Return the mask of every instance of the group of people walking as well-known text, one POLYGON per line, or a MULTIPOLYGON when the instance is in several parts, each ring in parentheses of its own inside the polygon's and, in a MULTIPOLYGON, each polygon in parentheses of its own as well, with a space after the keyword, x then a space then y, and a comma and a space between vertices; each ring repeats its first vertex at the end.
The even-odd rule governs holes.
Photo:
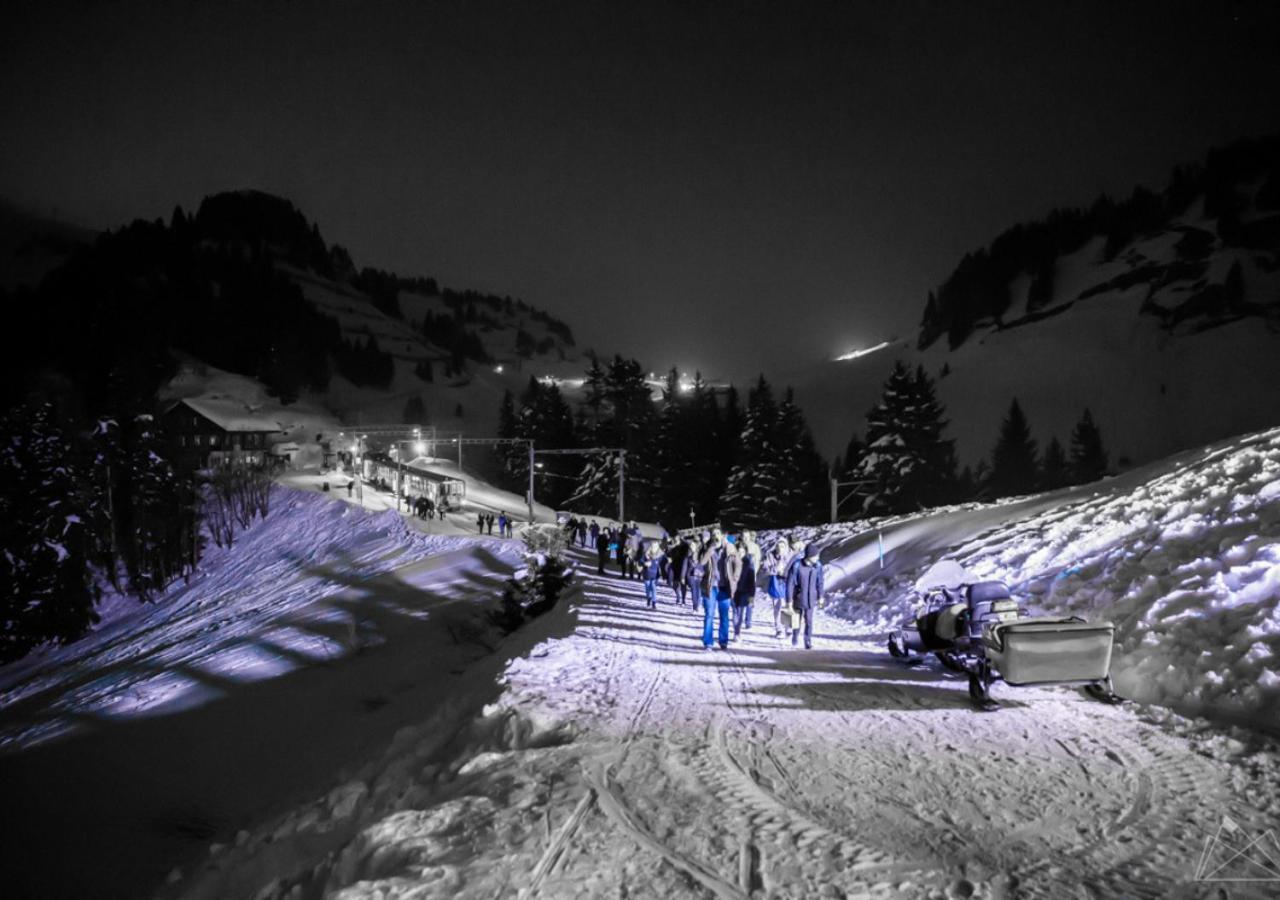
MULTIPOLYGON (((476 523, 479 534, 492 536, 495 523, 494 514, 481 512, 477 516, 476 523)), ((505 538, 514 536, 514 521, 506 515, 505 511, 501 511, 495 521, 499 529, 499 536, 505 538)))
POLYGON ((656 608, 659 584, 664 584, 673 592, 675 603, 702 613, 702 646, 723 649, 752 627, 754 608, 759 596, 771 607, 774 636, 812 649, 814 612, 825 605, 824 573, 818 544, 794 545, 785 537, 778 538, 766 551, 761 549, 755 533, 749 530, 732 537, 718 528, 688 537, 645 541, 635 523, 599 530, 594 521, 588 528, 597 551, 598 571, 602 576, 610 559, 616 559, 620 577, 642 579, 648 608, 656 608))
POLYGON ((420 496, 416 498, 408 498, 415 517, 422 519, 428 519, 437 518, 443 522, 445 516, 446 508, 443 503, 437 505, 428 496, 420 496))

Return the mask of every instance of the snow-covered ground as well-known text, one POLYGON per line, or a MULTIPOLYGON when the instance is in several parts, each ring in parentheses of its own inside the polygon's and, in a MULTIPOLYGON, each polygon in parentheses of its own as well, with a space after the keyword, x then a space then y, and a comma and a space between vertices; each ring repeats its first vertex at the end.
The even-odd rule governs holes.
POLYGON ((0 851, 21 896, 137 896, 156 889, 162 898, 821 897, 1270 897, 1280 883, 1196 881, 1198 874, 1267 877, 1272 870, 1247 861, 1260 849, 1279 859, 1280 749, 1264 731, 1275 708, 1262 673, 1274 671, 1280 430, 1185 454, 1161 466, 1069 492, 882 523, 887 563, 881 570, 874 530, 818 530, 836 578, 837 601, 819 617, 814 651, 777 641, 762 603, 755 627, 725 653, 700 647, 700 618, 661 590, 659 610, 646 611, 639 583, 599 574, 585 552, 570 597, 550 614, 502 640, 475 628, 479 609, 514 563, 514 542, 420 534, 394 512, 366 513, 321 492, 286 493, 273 515, 165 605, 119 617, 84 642, 2 672, 0 781, 10 788, 0 851), (1009 582, 1039 610, 1112 618, 1119 625, 1115 664, 1122 692, 1188 708, 1178 682, 1197 703, 1252 716, 1249 729, 1184 718, 1159 704, 1102 705, 1069 688, 995 688, 1002 710, 974 713, 963 681, 932 664, 904 668, 884 652, 884 629, 907 603, 899 589, 942 555, 1009 582))
MULTIPOLYGON (((1272 750, 1150 710, 1101 706, 1068 689, 1023 689, 996 715, 973 713, 964 683, 932 667, 906 669, 891 664, 876 635, 831 616, 820 617, 815 650, 792 650, 760 623, 728 652, 704 651, 696 637, 701 617, 667 603, 647 613, 639 585, 585 569, 573 615, 577 627, 542 625, 554 633, 502 673, 504 691, 444 749, 430 724, 369 764, 344 788, 252 829, 238 847, 221 850, 164 892, 175 897, 705 897, 1211 897, 1215 886, 1194 883, 1199 856, 1225 814, 1250 836, 1274 825, 1280 810, 1280 776, 1272 750)), ((1264 886, 1232 886, 1232 896, 1267 896, 1264 886)))

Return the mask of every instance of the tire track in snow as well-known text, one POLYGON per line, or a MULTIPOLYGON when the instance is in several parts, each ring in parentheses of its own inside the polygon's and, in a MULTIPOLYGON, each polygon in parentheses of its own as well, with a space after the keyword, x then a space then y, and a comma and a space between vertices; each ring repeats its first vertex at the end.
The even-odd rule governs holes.
MULTIPOLYGON (((737 758, 729 746, 724 716, 713 718, 709 732, 710 754, 701 756, 703 778, 722 786, 725 794, 738 802, 752 829, 784 845, 789 844, 817 860, 819 847, 831 848, 840 859, 840 874, 848 873, 861 882, 856 889, 866 892, 866 879, 922 874, 929 868, 914 862, 899 860, 858 840, 847 829, 816 812, 789 801, 761 783, 737 758)), ((730 667, 717 667, 717 674, 726 706, 739 714, 735 717, 737 722, 758 722, 770 727, 767 711, 758 701, 751 677, 738 654, 730 652, 730 667), (737 674, 735 686, 742 701, 736 704, 724 673, 727 669, 737 674)), ((764 740, 762 753, 777 771, 786 793, 803 798, 804 793, 790 776, 787 767, 774 753, 771 736, 764 740)))
MULTIPOLYGON (((556 870, 593 807, 598 804, 601 788, 588 779, 590 786, 539 858, 528 886, 519 893, 520 898, 530 898, 538 895, 547 877, 556 870)), ((651 679, 640 702, 631 717, 627 733, 613 763, 614 767, 621 765, 629 753, 640 730, 640 724, 644 719, 657 694, 662 675, 659 671, 651 679)), ((606 681, 612 686, 618 674, 618 661, 621 651, 612 640, 607 642, 612 646, 608 655, 606 681)))
POLYGON ((601 809, 611 821, 641 847, 648 850, 701 885, 721 900, 747 900, 748 896, 742 889, 721 877, 702 864, 689 858, 658 839, 637 821, 611 786, 609 776, 601 769, 587 773, 587 777, 597 792, 601 809))
MULTIPOLYGON (((1209 763, 1187 751, 1173 752, 1167 747, 1148 748, 1117 729, 1106 746, 1096 738, 1089 739, 1100 751, 1096 758, 1123 768, 1131 791, 1129 802, 1088 841, 1013 870, 1027 896, 1057 897, 1081 884, 1094 895, 1158 899, 1168 894, 1168 885, 1155 882, 1151 868, 1153 851, 1165 851, 1176 857, 1177 836, 1185 836, 1191 815, 1213 797, 1221 795, 1220 783, 1208 773, 1209 763)), ((1068 751, 1088 774, 1090 764, 1081 754, 1068 751)), ((1155 733, 1148 739, 1163 742, 1167 738, 1155 733)))

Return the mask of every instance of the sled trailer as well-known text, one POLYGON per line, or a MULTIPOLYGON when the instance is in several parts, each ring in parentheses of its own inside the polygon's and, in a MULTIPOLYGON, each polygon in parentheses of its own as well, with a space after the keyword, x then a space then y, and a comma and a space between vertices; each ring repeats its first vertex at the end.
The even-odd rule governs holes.
POLYGON ((999 672, 1005 682, 1012 685, 1097 681, 1108 678, 1113 641, 1114 626, 1110 623, 1089 623, 1080 618, 1046 619, 1039 618, 990 623, 986 626, 982 639, 986 656, 999 672))

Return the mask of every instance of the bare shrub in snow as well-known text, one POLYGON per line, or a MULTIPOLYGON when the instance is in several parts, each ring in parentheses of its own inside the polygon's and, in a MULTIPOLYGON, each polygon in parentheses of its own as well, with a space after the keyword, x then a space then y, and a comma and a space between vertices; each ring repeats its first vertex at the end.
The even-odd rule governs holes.
POLYGON ((523 537, 526 548, 525 566, 508 581, 500 606, 490 614, 490 621, 504 633, 511 633, 528 620, 543 614, 553 608, 572 575, 571 569, 564 557, 568 539, 560 527, 552 525, 535 525, 527 529, 523 537))

